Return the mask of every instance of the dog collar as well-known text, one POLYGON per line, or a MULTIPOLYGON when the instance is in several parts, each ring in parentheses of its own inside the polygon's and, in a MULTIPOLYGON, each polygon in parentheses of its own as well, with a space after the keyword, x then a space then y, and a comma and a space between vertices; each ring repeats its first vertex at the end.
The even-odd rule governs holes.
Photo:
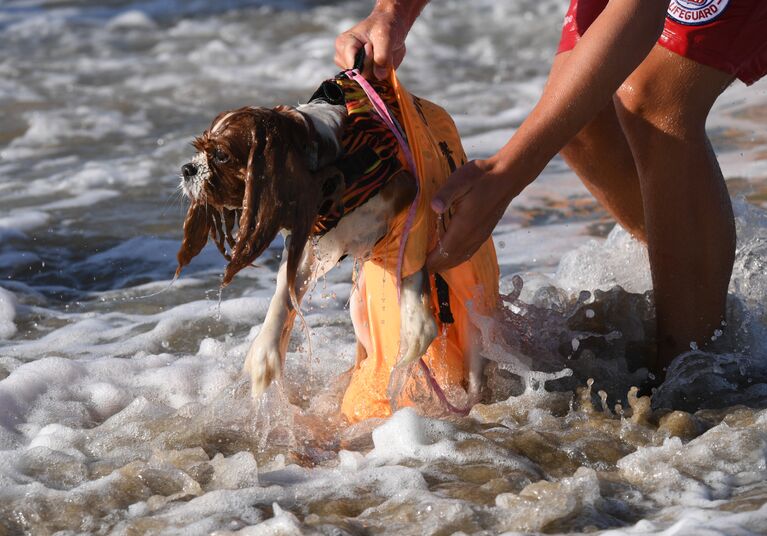
POLYGON ((309 136, 308 137, 310 141, 307 145, 305 153, 308 167, 310 171, 317 171, 319 168, 319 159, 320 161, 319 148, 318 133, 314 124, 310 117, 306 114, 297 109, 296 110, 301 116, 307 127, 309 136))

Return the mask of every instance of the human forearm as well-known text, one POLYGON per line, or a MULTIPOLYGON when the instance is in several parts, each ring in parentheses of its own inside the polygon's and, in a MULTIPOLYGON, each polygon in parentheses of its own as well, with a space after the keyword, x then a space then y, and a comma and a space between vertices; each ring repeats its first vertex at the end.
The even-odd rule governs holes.
POLYGON ((427 258, 427 270, 440 272, 464 262, 488 239, 510 202, 528 184, 534 180, 553 156, 595 117, 604 109, 617 89, 648 54, 662 30, 665 13, 669 0, 611 0, 548 83, 539 102, 508 143, 494 156, 486 160, 471 161, 454 172, 432 200, 431 205, 436 212, 448 215, 448 227, 440 241, 440 247, 433 250, 427 258))
POLYGON ((574 48, 562 69, 550 79, 539 102, 511 140, 493 157, 478 164, 488 171, 506 176, 508 181, 507 198, 511 199, 536 177, 555 154, 605 107, 619 86, 647 55, 661 32, 668 0, 612 0, 574 48))
POLYGON ((385 13, 390 13, 397 17, 401 18, 406 28, 409 30, 429 0, 377 0, 372 11, 374 13, 378 12, 385 13))

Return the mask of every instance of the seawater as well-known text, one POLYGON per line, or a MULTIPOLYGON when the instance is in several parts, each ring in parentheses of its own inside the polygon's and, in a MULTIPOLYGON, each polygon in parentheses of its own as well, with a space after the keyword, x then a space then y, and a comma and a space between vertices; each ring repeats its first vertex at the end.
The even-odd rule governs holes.
MULTIPOLYGON (((739 243, 729 302, 729 323, 713 352, 692 351, 674 362, 667 384, 650 398, 636 396, 644 357, 653 340, 653 310, 645 249, 611 221, 558 158, 511 206, 494 234, 501 266, 504 307, 494 319, 480 319, 489 365, 486 398, 467 418, 400 410, 391 419, 348 426, 338 416, 339 399, 354 356, 354 339, 347 308, 353 264, 347 261, 319 283, 303 305, 310 334, 295 329, 283 381, 254 402, 240 371, 246 347, 260 328, 274 284, 280 244, 276 242, 254 268, 243 271, 218 300, 223 261, 212 246, 205 250, 170 288, 185 205, 178 191, 178 170, 192 155, 189 143, 221 109, 306 101, 320 81, 333 75, 333 37, 370 11, 364 2, 110 1, 9 0, 0 4, 0 506, 0 534, 494 534, 541 533, 658 534, 767 534, 767 338, 764 305, 767 301, 767 84, 732 85, 714 108, 708 127, 735 202, 739 243)), ((442 104, 454 115, 470 157, 491 155, 514 131, 539 96, 555 48, 565 2, 554 0, 502 2, 433 1, 412 31, 400 77, 414 92, 442 104)))

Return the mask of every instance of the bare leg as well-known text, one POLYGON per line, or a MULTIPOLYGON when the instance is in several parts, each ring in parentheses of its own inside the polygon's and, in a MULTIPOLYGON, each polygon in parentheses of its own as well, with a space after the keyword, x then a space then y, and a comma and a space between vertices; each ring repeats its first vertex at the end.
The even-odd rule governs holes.
POLYGON ((705 122, 713 102, 732 80, 731 76, 677 55, 657 46, 616 93, 615 100, 618 116, 634 156, 641 186, 658 324, 658 361, 655 368, 660 374, 675 356, 689 349, 692 340, 702 348, 724 319, 727 290, 734 258, 735 232, 731 203, 722 174, 705 131, 705 122))
MULTIPOLYGON (((559 153, 579 177, 590 192, 612 215, 626 230, 642 241, 646 240, 643 205, 639 179, 631 150, 618 120, 614 106, 610 104, 559 153)), ((562 66, 570 56, 570 52, 564 52, 555 56, 549 79, 553 80, 557 77, 562 66)))
POLYGON ((433 314, 430 303, 430 288, 428 275, 425 268, 402 279, 400 301, 400 323, 399 364, 408 364, 422 357, 439 332, 433 314))
MULTIPOLYGON (((691 340, 703 347, 724 317, 726 293, 733 262, 735 238, 731 205, 719 167, 705 132, 705 120, 714 101, 732 80, 731 76, 656 47, 616 94, 615 105, 606 108, 564 148, 561 154, 595 196, 623 226, 638 238, 648 242, 658 318, 659 357, 654 369, 660 374, 676 355, 688 349, 691 340)), ((550 77, 554 78, 569 55, 566 51, 555 58, 550 77)))
POLYGON ((371 354, 371 340, 369 318, 366 301, 367 297, 364 270, 360 269, 357 275, 358 279, 352 290, 350 297, 350 314, 355 334, 357 339, 356 366, 360 365, 361 361, 371 354))

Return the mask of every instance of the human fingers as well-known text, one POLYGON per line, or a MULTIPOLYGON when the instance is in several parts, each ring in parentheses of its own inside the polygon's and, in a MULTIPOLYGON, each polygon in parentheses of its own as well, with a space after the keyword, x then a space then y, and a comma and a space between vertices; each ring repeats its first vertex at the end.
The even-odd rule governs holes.
POLYGON ((370 42, 366 42, 364 46, 365 56, 364 55, 362 74, 366 79, 370 79, 373 72, 374 67, 373 58, 373 46, 370 42))
POLYGON ((433 197, 431 204, 433 210, 442 216, 442 224, 438 230, 446 229, 444 233, 440 236, 436 247, 428 255, 426 265, 428 271, 437 272, 451 268, 467 260, 476 249, 471 242, 472 229, 474 220, 473 214, 466 214, 466 208, 461 201, 470 191, 474 182, 481 172, 474 162, 470 162, 453 173, 433 197))
POLYGON ((355 58, 358 52, 365 44, 363 40, 351 31, 347 31, 338 36, 335 43, 335 54, 334 61, 341 69, 349 69, 353 68, 355 62, 355 58))
MULTIPOLYGON (((388 55, 388 44, 385 37, 377 48, 374 43, 349 31, 339 35, 336 41, 336 51, 334 59, 335 63, 344 70, 354 68, 359 50, 364 48, 365 53, 362 73, 364 77, 369 79, 372 75, 379 79, 387 78, 389 72, 388 55)), ((398 56, 400 63, 404 55, 404 49, 398 56)))
POLYGON ((446 231, 439 239, 436 246, 427 256, 426 265, 427 271, 434 273, 445 271, 467 261, 482 245, 484 239, 475 233, 474 224, 475 217, 459 206, 453 213, 446 231))
POLYGON ((375 61, 373 73, 376 78, 380 80, 384 80, 388 77, 390 69, 397 69, 402 62, 406 52, 406 47, 404 43, 400 43, 393 49, 391 41, 384 53, 380 52, 376 53, 374 48, 375 44, 371 45, 371 51, 367 56, 375 58, 375 61))
POLYGON ((371 37, 373 69, 373 74, 377 79, 382 80, 387 77, 390 69, 393 64, 391 54, 391 39, 389 30, 383 31, 379 29, 372 34, 371 37))
POLYGON ((431 200, 431 206, 434 211, 439 214, 443 214, 450 206, 468 192, 472 185, 472 180, 481 173, 475 162, 471 161, 454 172, 437 192, 431 200))
POLYGON ((438 272, 457 266, 470 258, 491 235, 493 230, 502 216, 510 200, 508 193, 508 177, 493 171, 486 161, 479 160, 470 162, 454 172, 432 200, 432 208, 438 213, 443 215, 441 228, 446 228, 444 235, 439 238, 437 245, 427 258, 426 268, 432 272, 438 272))
POLYGON ((400 47, 393 51, 392 55, 393 63, 393 69, 397 69, 402 62, 406 53, 406 46, 403 42, 400 47))

